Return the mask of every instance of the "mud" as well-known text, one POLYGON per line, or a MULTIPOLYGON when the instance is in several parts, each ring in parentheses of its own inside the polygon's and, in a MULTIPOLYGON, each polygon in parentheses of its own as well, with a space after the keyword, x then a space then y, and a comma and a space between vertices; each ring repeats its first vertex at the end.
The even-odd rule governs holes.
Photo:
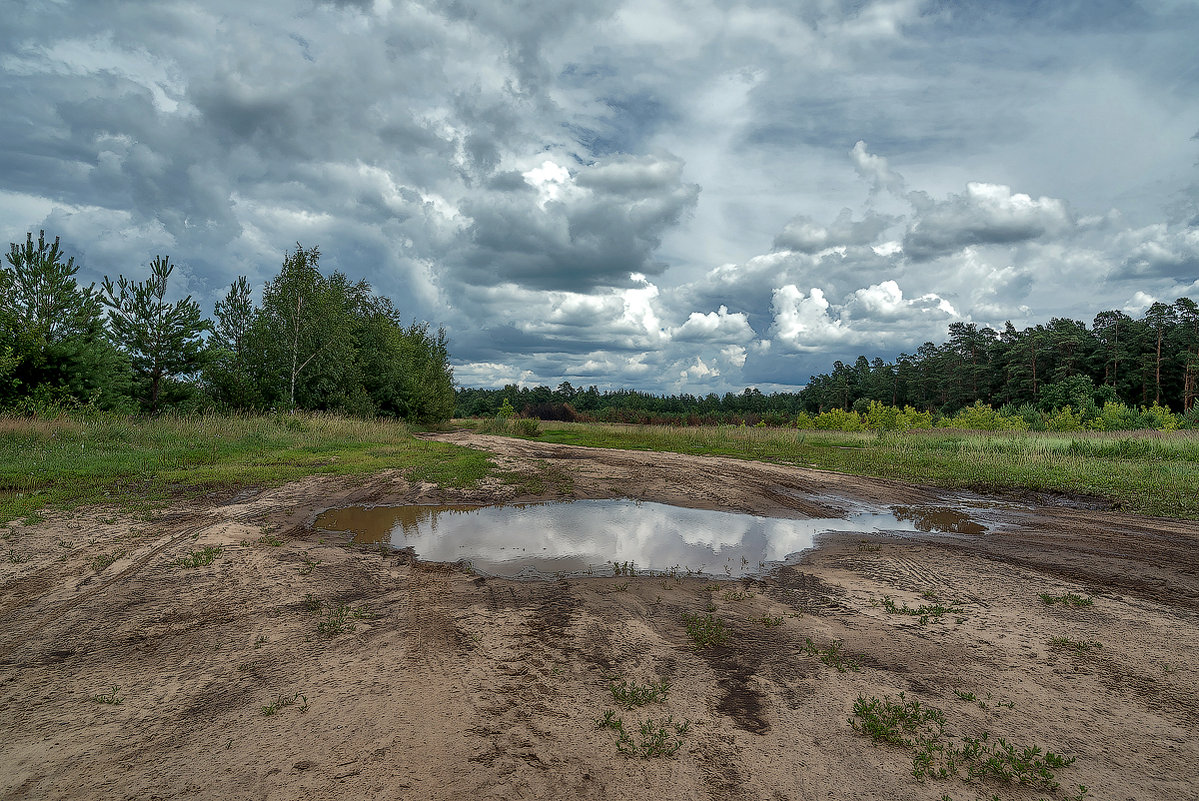
POLYGON ((396 473, 353 482, 311 479, 221 503, 186 503, 144 520, 91 508, 6 530, 0 573, 0 798, 479 798, 864 799, 1063 799, 1087 784, 1094 799, 1192 798, 1199 769, 1199 569, 1194 522, 1136 517, 1073 499, 968 497, 916 486, 728 459, 573 448, 458 433, 442 437, 494 451, 502 469, 525 478, 456 492, 409 483, 396 473), (351 505, 459 504, 624 497, 697 508, 796 518, 847 515, 861 503, 889 506, 917 523, 914 534, 825 536, 801 561, 754 580, 620 575, 527 583, 487 577, 317 531, 311 524, 324 509, 351 505), (1078 758, 1057 772, 1058 792, 990 779, 914 780, 910 750, 872 743, 846 722, 859 695, 897 697, 944 709, 950 733, 999 737, 1078 758), (674 757, 643 759, 618 754, 615 733, 596 724, 612 708, 633 732, 647 720, 690 723, 674 757), (615 705, 609 683, 669 681, 667 701, 626 711, 615 705), (709 611, 727 626, 727 643, 697 650, 685 632, 682 615, 709 611), (911 610, 937 602, 955 611, 927 619, 888 612, 885 601, 911 610), (860 668, 840 671, 811 652, 834 644, 860 668), (1046 606, 1040 594, 1093 596, 1093 607, 1046 606), (211 565, 189 568, 177 562, 208 545, 222 549, 211 565), (1083 651, 1050 644, 1054 637, 1102 644, 1083 651), (116 685, 119 704, 101 703, 116 685))

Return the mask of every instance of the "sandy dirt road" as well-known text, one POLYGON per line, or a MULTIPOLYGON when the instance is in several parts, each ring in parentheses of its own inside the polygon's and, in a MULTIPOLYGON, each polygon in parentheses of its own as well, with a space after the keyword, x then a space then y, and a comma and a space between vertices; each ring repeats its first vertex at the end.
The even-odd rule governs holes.
POLYGON ((0 570, 0 798, 505 799, 1066 799, 1086 784, 1092 799, 1199 799, 1199 532, 1193 522, 1130 516, 1060 499, 978 499, 987 533, 827 537, 799 563, 759 579, 728 583, 688 577, 599 577, 523 583, 480 576, 329 537, 310 526, 321 509, 352 504, 462 503, 620 497, 784 517, 836 517, 851 502, 934 509, 947 501, 940 490, 729 459, 577 448, 456 433, 438 437, 493 451, 506 477, 460 492, 410 484, 396 473, 355 481, 312 479, 256 493, 176 506, 146 521, 95 508, 8 530, 0 570), (901 700, 943 710, 946 743, 982 735, 1071 756, 1076 761, 1055 771, 1060 790, 988 777, 913 778, 913 747, 876 743, 849 724, 858 697, 901 700), (596 726, 608 710, 622 719, 634 748, 665 722, 666 744, 682 742, 673 757, 645 758, 618 753, 618 732, 596 726), (614 702, 611 684, 669 682, 666 700, 626 710, 614 702), (697 649, 682 619, 709 613, 727 626, 727 644, 697 649), (222 548, 210 566, 180 567, 179 560, 209 545, 222 548), (1042 594, 1092 596, 1092 607, 1046 606, 1042 594), (887 598, 900 609, 940 604, 953 612, 921 616, 888 612, 887 598))

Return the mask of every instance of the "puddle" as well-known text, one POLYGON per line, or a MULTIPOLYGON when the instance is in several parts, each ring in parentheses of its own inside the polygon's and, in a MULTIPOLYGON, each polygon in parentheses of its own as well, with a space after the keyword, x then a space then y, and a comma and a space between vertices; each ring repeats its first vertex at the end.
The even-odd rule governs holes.
POLYGON ((385 543, 397 548, 411 547, 421 560, 441 562, 467 561, 479 574, 515 578, 551 578, 557 575, 613 575, 613 563, 632 563, 638 571, 672 571, 732 578, 760 575, 812 548, 818 535, 831 532, 929 531, 906 509, 907 517, 887 511, 857 511, 845 519, 782 519, 618 499, 487 506, 449 506, 353 507, 327 510, 316 518, 314 527, 328 532, 350 534, 357 543, 385 543))
POLYGON ((894 513, 898 519, 912 522, 916 529, 923 532, 937 532, 976 535, 985 533, 986 527, 976 522, 964 510, 945 507, 894 507, 894 513))

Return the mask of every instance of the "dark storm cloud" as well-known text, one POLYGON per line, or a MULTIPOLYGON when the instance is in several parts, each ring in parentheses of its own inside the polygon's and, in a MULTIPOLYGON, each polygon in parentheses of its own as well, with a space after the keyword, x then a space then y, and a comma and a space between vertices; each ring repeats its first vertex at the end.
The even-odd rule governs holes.
POLYGON ((460 254, 464 271, 456 276, 468 283, 486 285, 511 281, 528 288, 586 290, 601 286, 628 286, 632 273, 659 274, 665 266, 652 260, 664 230, 677 223, 696 203, 700 187, 682 182, 682 164, 673 159, 621 157, 578 169, 574 175, 551 162, 541 168, 541 174, 525 179, 537 183, 539 192, 478 193, 466 199, 461 210, 469 220, 469 247, 460 254))

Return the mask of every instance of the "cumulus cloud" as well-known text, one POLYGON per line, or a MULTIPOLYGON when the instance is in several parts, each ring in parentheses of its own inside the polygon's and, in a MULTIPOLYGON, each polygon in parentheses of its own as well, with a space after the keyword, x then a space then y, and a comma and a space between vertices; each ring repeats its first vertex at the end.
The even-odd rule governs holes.
POLYGON ((1024 193, 1014 193, 1006 186, 971 181, 963 193, 938 201, 921 192, 910 195, 915 211, 903 240, 904 253, 915 259, 927 259, 975 245, 996 244, 1010 245, 1029 240, 1066 233, 1073 227, 1074 221, 1065 203, 1058 199, 1043 197, 1035 199, 1024 193))
POLYGON ((935 314, 939 317, 955 317, 959 316, 952 304, 934 293, 929 293, 914 299, 905 299, 902 291, 896 281, 888 280, 878 284, 856 290, 849 306, 851 314, 881 321, 888 321, 906 318, 914 314, 935 314))
POLYGON ((1119 233, 1115 240, 1116 247, 1123 251, 1123 257, 1111 273, 1112 277, 1124 279, 1137 278, 1189 278, 1199 274, 1199 227, 1168 226, 1165 222, 1119 233))
POLYGON ((677 341, 689 341, 745 343, 754 338, 754 333, 744 313, 729 313, 728 308, 722 305, 714 312, 704 313, 692 312, 684 323, 671 331, 672 338, 677 341))
POLYGON ((795 351, 814 351, 850 340, 855 334, 839 319, 834 319, 827 313, 831 305, 820 288, 812 288, 806 295, 794 285, 786 285, 773 290, 771 304, 774 320, 770 330, 773 339, 783 347, 795 351))

